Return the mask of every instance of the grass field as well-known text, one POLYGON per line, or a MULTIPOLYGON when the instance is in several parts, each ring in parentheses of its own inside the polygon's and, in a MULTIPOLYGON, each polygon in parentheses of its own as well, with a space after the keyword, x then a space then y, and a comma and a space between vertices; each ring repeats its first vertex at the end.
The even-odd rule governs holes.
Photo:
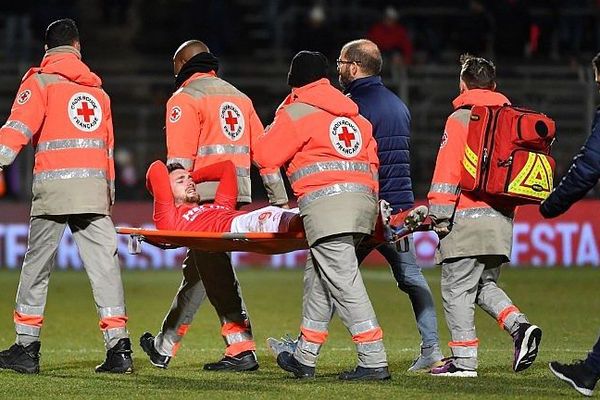
MULTIPOLYGON (((355 351, 348 335, 338 319, 332 324, 329 341, 323 349, 317 370, 318 378, 308 381, 296 381, 277 367, 265 344, 265 338, 286 333, 296 334, 300 320, 301 271, 248 270, 239 272, 259 348, 260 370, 250 373, 209 373, 201 370, 202 363, 219 359, 224 348, 218 330, 218 320, 208 301, 203 305, 178 354, 166 371, 151 367, 138 345, 138 338, 146 329, 156 332, 180 280, 179 271, 125 272, 123 276, 134 352, 135 373, 127 376, 94 374, 93 369, 105 356, 87 276, 79 272, 55 272, 52 278, 42 339, 42 370, 40 376, 27 376, 0 370, 0 398, 90 398, 257 399, 277 398, 294 399, 364 398, 373 399, 413 398, 417 399, 562 398, 576 397, 575 391, 555 379, 546 367, 550 360, 570 361, 582 357, 595 341, 600 325, 599 271, 591 269, 506 269, 501 278, 501 284, 517 304, 544 332, 540 356, 529 370, 516 374, 511 371, 512 342, 490 317, 479 311, 477 315, 478 333, 480 340, 480 377, 475 379, 433 377, 405 372, 418 351, 419 341, 408 297, 397 290, 390 274, 385 270, 367 270, 363 274, 383 329, 393 380, 381 383, 341 383, 336 378, 337 373, 355 366, 355 351)), ((0 269, 0 348, 8 348, 13 342, 12 310, 19 273, 0 269)), ((441 311, 439 296, 439 270, 427 270, 426 275, 436 297, 442 344, 449 340, 441 311)))

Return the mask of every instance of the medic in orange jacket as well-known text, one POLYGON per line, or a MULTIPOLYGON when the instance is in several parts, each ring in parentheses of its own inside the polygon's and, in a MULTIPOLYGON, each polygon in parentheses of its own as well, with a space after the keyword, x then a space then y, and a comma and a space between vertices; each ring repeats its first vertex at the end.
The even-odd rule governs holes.
MULTIPOLYGON (((250 169, 255 141, 265 132, 263 126, 255 111, 251 99, 227 82, 218 78, 215 71, 205 73, 196 73, 186 80, 168 101, 166 120, 167 152, 167 163, 178 162, 192 171, 218 162, 229 160, 235 164, 238 178, 238 202, 247 203, 251 202, 250 169)), ((271 204, 280 205, 286 204, 288 200, 283 188, 283 182, 278 169, 261 170, 271 204), (283 192, 269 190, 269 184, 280 183, 283 192)), ((213 200, 216 185, 213 181, 199 184, 200 195, 205 200, 213 200)))
MULTIPOLYGON (((471 89, 463 92, 453 101, 454 111, 447 120, 436 162, 428 198, 430 206, 429 214, 436 223, 438 229, 445 233, 454 219, 471 218, 478 215, 491 216, 499 213, 486 202, 467 192, 460 192, 459 184, 468 130, 471 106, 475 105, 492 106, 498 106, 511 103, 504 95, 498 92, 482 89, 471 89)), ((506 214, 511 214, 515 209, 501 210, 506 214)))
POLYGON ((80 59, 79 51, 66 45, 48 51, 42 61, 40 67, 32 68, 25 74, 12 107, 10 116, 0 130, 0 167, 11 164, 22 149, 31 140, 35 150, 35 161, 33 173, 33 195, 31 216, 88 213, 108 215, 114 199, 113 131, 109 97, 101 87, 101 80, 80 59))
POLYGON ((378 194, 377 174, 379 163, 376 151, 376 143, 372 136, 372 125, 359 114, 357 105, 332 86, 327 79, 321 79, 307 85, 293 89, 277 111, 273 123, 268 127, 265 135, 260 138, 254 151, 254 159, 261 167, 274 169, 285 165, 286 171, 300 208, 321 197, 333 195, 346 191, 378 194))

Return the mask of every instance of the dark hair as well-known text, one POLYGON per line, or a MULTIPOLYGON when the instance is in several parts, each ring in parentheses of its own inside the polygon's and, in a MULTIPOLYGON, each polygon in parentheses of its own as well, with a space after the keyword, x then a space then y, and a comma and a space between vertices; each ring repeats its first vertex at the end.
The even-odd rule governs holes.
POLYGON ((496 76, 496 69, 494 64, 490 61, 480 57, 476 57, 469 54, 464 54, 460 56, 461 70, 460 77, 466 85, 468 89, 493 89, 495 84, 496 76))
POLYGON ((75 21, 71 19, 61 19, 51 23, 47 28, 45 34, 45 43, 48 49, 51 49, 55 47, 66 45, 72 45, 79 40, 79 32, 75 21))
POLYGON ((599 73, 600 71, 600 53, 598 53, 592 60, 592 64, 596 69, 599 73))
POLYGON ((176 162, 172 163, 170 163, 167 165, 167 169, 168 173, 170 173, 176 170, 186 170, 184 166, 180 163, 176 162))
POLYGON ((357 63, 365 73, 372 75, 378 75, 381 73, 383 62, 381 53, 375 43, 365 39, 361 39, 359 40, 355 40, 348 43, 344 46, 345 52, 345 57, 348 61, 352 61, 357 63))

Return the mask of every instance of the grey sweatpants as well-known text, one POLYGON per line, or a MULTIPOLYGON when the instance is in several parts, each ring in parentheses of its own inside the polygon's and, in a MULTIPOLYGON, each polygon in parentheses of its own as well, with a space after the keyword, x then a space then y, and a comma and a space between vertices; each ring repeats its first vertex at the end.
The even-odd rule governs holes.
MULTIPOLYGON (((305 269, 304 278, 303 311, 303 325, 309 328, 314 325, 321 331, 326 331, 330 320, 332 306, 335 308, 343 323, 353 336, 369 328, 378 327, 376 317, 361 276, 358 266, 355 248, 362 238, 363 234, 344 234, 324 238, 313 245, 310 250, 305 269)), ((380 340, 372 343, 356 343, 358 358, 358 365, 369 368, 374 368, 387 366, 387 359, 383 342, 380 340)), ((294 354, 295 358, 304 365, 314 366, 321 347, 299 345, 294 354)))
MULTIPOLYGON (((50 275, 53 269, 56 252, 67 224, 71 231, 92 287, 93 294, 100 319, 125 315, 124 295, 117 252, 116 230, 109 216, 96 214, 77 214, 75 215, 35 216, 31 218, 27 250, 22 267, 16 299, 16 311, 22 314, 39 317, 43 316, 46 300, 50 275)), ((41 327, 16 323, 17 343, 26 345, 39 340, 41 327)), ((107 349, 113 347, 119 339, 128 337, 128 331, 124 327, 104 330, 105 345, 107 349)))
MULTIPOLYGON (((446 321, 451 335, 450 347, 453 355, 456 359, 454 362, 456 366, 467 369, 477 369, 477 345, 460 345, 458 344, 477 340, 474 319, 475 303, 496 320, 501 312, 514 304, 504 291, 496 285, 504 258, 500 256, 488 255, 487 256, 469 257, 446 260, 442 263, 441 290, 446 321)), ((518 328, 520 323, 528 322, 526 316, 518 311, 508 315, 504 322, 504 329, 513 334, 518 328)))
POLYGON ((229 322, 243 322, 248 320, 246 310, 241 294, 241 290, 228 253, 213 253, 197 251, 190 249, 183 264, 183 278, 181 284, 169 310, 163 321, 161 330, 155 339, 155 347, 160 354, 173 356, 177 349, 177 346, 187 330, 200 306, 207 297, 217 312, 222 324, 229 322))

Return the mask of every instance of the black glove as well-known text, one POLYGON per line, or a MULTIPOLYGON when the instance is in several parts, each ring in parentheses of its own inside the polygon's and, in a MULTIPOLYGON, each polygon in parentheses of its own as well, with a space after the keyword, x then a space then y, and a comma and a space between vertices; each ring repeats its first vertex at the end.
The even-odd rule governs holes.
POLYGON ((437 234, 439 239, 442 239, 450 233, 452 227, 449 219, 441 218, 439 219, 432 216, 431 218, 432 222, 432 230, 437 234))

